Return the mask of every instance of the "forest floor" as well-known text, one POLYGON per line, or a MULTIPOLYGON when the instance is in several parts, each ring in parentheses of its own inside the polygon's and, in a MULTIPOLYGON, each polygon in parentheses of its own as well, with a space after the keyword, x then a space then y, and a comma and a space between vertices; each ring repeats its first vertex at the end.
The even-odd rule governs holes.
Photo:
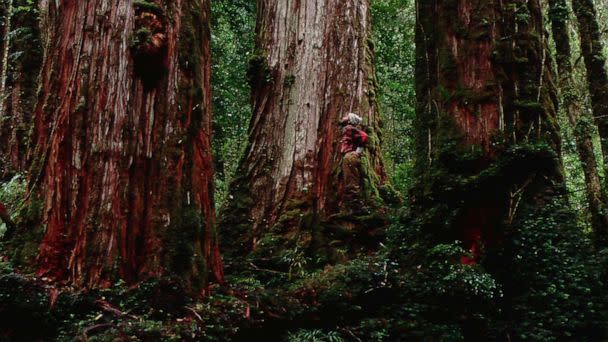
MULTIPOLYGON (((379 247, 375 253, 348 254, 346 260, 326 265, 314 262, 313 255, 286 253, 276 265, 250 258, 238 259, 230 258, 226 266, 226 285, 211 284, 198 296, 189 295, 177 280, 168 278, 145 281, 133 286, 121 282, 108 289, 80 291, 33 276, 24 269, 15 269, 5 256, 0 260, 0 341, 328 341, 373 341, 432 340, 442 341, 489 340, 538 341, 569 340, 575 335, 586 341, 604 341, 606 334, 606 311, 605 286, 599 277, 608 262, 589 251, 589 242, 582 238, 571 211, 550 205, 521 222, 512 242, 490 253, 476 264, 468 265, 461 262, 462 255, 468 255, 459 242, 433 239, 423 228, 424 218, 415 218, 406 210, 386 216, 388 225, 377 242, 379 247)), ((7 246, 0 246, 0 253, 7 253, 7 246)))
MULTIPOLYGON (((241 260, 228 266, 227 285, 212 284, 199 296, 192 296, 175 280, 167 278, 151 280, 132 286, 120 282, 111 288, 84 291, 54 283, 47 279, 36 277, 27 270, 17 270, 4 256, 0 265, 0 341, 50 340, 105 341, 123 340, 144 341, 172 340, 179 341, 241 341, 251 341, 253 335, 268 341, 308 339, 317 335, 335 337, 338 342, 341 335, 357 335, 349 327, 340 332, 333 331, 337 325, 358 321, 363 311, 369 313, 370 306, 377 307, 383 299, 373 295, 386 285, 386 267, 373 255, 361 255, 348 262, 334 265, 308 267, 309 259, 302 256, 290 262, 299 265, 283 270, 268 269, 258 266, 254 259, 241 260)), ((387 221, 357 218, 361 222, 387 225, 387 221)), ((349 219, 341 216, 330 221, 336 224, 349 219)), ((10 250, 0 246, 3 251, 10 250)))
MULTIPOLYGON (((17 273, 3 262, 0 280, 0 341, 52 340, 67 341, 109 341, 122 340, 145 341, 171 340, 180 341, 218 341, 235 340, 252 341, 254 336, 270 341, 290 340, 289 336, 303 329, 309 329, 313 332, 335 327, 338 319, 343 322, 359 317, 362 310, 357 304, 362 298, 355 299, 341 284, 333 289, 333 279, 346 269, 335 271, 332 266, 307 279, 294 279, 290 286, 276 287, 265 287, 254 278, 241 277, 228 280, 236 283, 226 286, 214 285, 208 288, 204 297, 196 298, 188 296, 178 283, 168 279, 149 281, 130 288, 122 283, 110 289, 81 292, 69 287, 63 287, 52 284, 46 280, 17 273), (327 310, 340 299, 344 300, 341 305, 354 305, 359 309, 354 311, 352 317, 333 315, 341 310, 327 310)), ((379 289, 368 288, 366 304, 372 304, 374 293, 379 289)))

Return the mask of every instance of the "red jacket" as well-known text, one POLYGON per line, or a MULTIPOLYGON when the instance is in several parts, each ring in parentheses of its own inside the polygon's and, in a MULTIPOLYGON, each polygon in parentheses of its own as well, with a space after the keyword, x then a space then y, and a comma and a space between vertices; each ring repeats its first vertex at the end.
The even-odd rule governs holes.
POLYGON ((348 125, 343 128, 342 132, 343 134, 341 142, 341 153, 344 154, 355 151, 359 147, 363 147, 368 143, 369 137, 365 132, 352 125, 348 125))

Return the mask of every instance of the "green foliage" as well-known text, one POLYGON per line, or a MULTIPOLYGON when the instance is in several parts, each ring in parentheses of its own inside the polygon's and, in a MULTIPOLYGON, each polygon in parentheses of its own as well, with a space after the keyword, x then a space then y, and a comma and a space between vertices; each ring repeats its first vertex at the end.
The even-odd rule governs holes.
POLYGON ((433 244, 419 223, 405 221, 392 226, 388 234, 388 244, 387 255, 391 265, 396 268, 394 275, 399 294, 391 329, 391 334, 404 329, 409 338, 415 340, 429 337, 432 340, 458 341, 463 340, 476 340, 491 334, 492 323, 499 313, 496 303, 503 297, 502 285, 481 266, 469 266, 460 264, 460 258, 467 253, 458 242, 433 244))
POLYGON ((196 302, 186 296, 178 284, 169 279, 153 279, 130 287, 123 283, 114 286, 108 289, 85 292, 73 292, 65 288, 52 288, 48 284, 37 279, 16 274, 8 264, 0 262, 0 299, 2 303, 0 310, 0 331, 12 340, 74 341, 82 339, 92 341, 114 341, 118 340, 141 341, 225 341, 238 331, 248 304, 234 296, 229 296, 224 292, 216 292, 206 298, 204 302, 196 302))
POLYGON ((340 332, 333 331, 327 332, 327 333, 321 330, 307 330, 301 329, 294 333, 289 333, 287 341, 292 342, 342 342, 346 340, 341 337, 340 332))
POLYGON ((598 23, 600 26, 600 31, 602 34, 602 38, 604 49, 604 55, 608 55, 608 3, 604 1, 598 1, 596 3, 598 19, 598 23))
MULTIPOLYGON (((25 198, 26 186, 24 176, 20 175, 16 175, 8 182, 4 183, 0 183, 0 202, 6 206, 8 211, 11 215, 14 221, 17 217, 17 213, 23 203, 23 199, 25 198)), ((0 221, 0 235, 4 234, 6 227, 4 223, 0 221)))
MULTIPOLYGON (((1 76, 7 76, 3 80, 6 92, 0 95, 0 100, 6 103, 8 109, 14 106, 23 111, 23 116, 21 120, 16 120, 10 115, 0 115, 0 124, 4 130, 1 134, 9 135, 7 124, 9 124, 19 146, 20 157, 25 159, 23 155, 27 148, 27 140, 31 127, 29 120, 36 102, 37 78, 42 61, 43 52, 39 22, 38 0, 13 0, 10 16, 10 28, 6 26, 9 20, 6 12, 9 6, 8 1, 3 1, 1 6, 0 25, 2 29, 0 31, 10 29, 3 38, 5 43, 9 43, 7 57, 6 73, 1 76), (15 96, 11 102, 6 99, 11 94, 15 96), (19 94, 15 91, 18 84, 19 94)), ((7 154, 0 154, 0 176, 5 178, 0 181, 6 181, 16 171, 7 154)))
POLYGON ((134 57, 138 60, 146 58, 146 48, 152 44, 152 32, 146 27, 141 27, 133 33, 129 42, 129 47, 134 57))
POLYGON ((576 222, 576 217, 563 198, 558 196, 555 202, 538 208, 521 208, 529 214, 516 222, 505 238, 500 250, 487 256, 478 267, 460 265, 458 259, 466 253, 456 244, 430 244, 435 238, 426 235, 420 224, 424 224, 425 217, 418 217, 419 224, 395 224, 388 235, 388 252, 400 267, 419 269, 415 274, 404 277, 400 285, 408 300, 415 299, 415 303, 403 306, 398 312, 406 311, 413 321, 404 320, 398 324, 408 324, 409 331, 419 338, 433 335, 441 340, 492 340, 500 336, 510 336, 519 340, 551 341, 572 339, 574 335, 583 340, 601 340, 605 336, 606 314, 605 285, 602 280, 602 258, 595 253, 589 241, 576 222))
POLYGON ((412 185, 413 145, 413 123, 415 116, 415 96, 414 79, 415 47, 414 43, 415 11, 414 0, 374 0, 372 4, 371 11, 373 19, 373 32, 374 48, 376 55, 376 69, 379 87, 379 94, 378 98, 383 120, 382 132, 384 159, 390 177, 397 190, 405 194, 412 185))
POLYGON ((140 27, 134 34, 131 40, 130 44, 130 48, 136 53, 142 50, 147 46, 152 43, 152 33, 149 29, 145 27, 140 27))
POLYGON ((292 86, 295 82, 295 75, 287 75, 286 77, 285 75, 284 84, 287 86, 292 86))
MULTIPOLYGON (((42 216, 42 209, 43 203, 35 196, 26 199, 27 195, 27 183, 24 175, 17 174, 8 182, 4 183, 0 183, 0 202, 6 205, 7 209, 17 226, 17 230, 10 240, 1 245, 0 251, 9 256, 13 266, 19 267, 22 272, 28 271, 36 259, 38 252, 39 244, 43 237, 44 233, 44 227, 40 224, 42 216)), ((6 230, 5 224, 0 222, 0 234, 4 234, 6 230)))
MULTIPOLYGON (((11 43, 11 47, 9 53, 9 72, 15 72, 20 68, 29 72, 35 71, 41 59, 43 53, 40 38, 40 34, 38 24, 39 18, 38 1, 30 0, 19 0, 14 1, 12 14, 12 30, 8 33, 11 43)), ((17 72, 11 77, 18 77, 17 72)), ((13 81, 9 80, 9 83, 13 81)))
POLYGON ((155 13, 161 13, 162 11, 159 5, 155 3, 149 1, 141 0, 134 0, 133 2, 133 6, 137 9, 143 11, 145 11, 155 13))
POLYGON ((506 247, 504 257, 508 257, 511 262, 505 265, 504 271, 509 273, 497 275, 509 286, 507 294, 510 299, 507 316, 513 320, 509 324, 514 336, 518 336, 521 340, 542 341, 558 341, 574 338, 584 340, 600 339, 606 333, 605 329, 608 319, 606 315, 607 301, 604 295, 605 285, 600 277, 602 273, 601 258, 594 252, 590 242, 576 223, 576 217, 563 198, 557 198, 554 202, 532 212, 516 224, 517 229, 511 238, 512 245, 506 247))
POLYGON ((215 159, 216 204, 220 205, 228 199, 228 186, 234 178, 239 161, 247 144, 247 131, 251 114, 249 100, 250 88, 246 77, 254 45, 255 17, 256 5, 254 1, 242 0, 219 0, 211 2, 212 16, 212 73, 213 95, 213 152, 215 159))

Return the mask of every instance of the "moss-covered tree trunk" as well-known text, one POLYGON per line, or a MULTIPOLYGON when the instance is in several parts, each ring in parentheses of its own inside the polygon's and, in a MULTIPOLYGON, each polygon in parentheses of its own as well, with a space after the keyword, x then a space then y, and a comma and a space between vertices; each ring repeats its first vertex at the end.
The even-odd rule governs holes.
MULTIPOLYGON (((1 36, 0 47, 0 143, 5 146, 8 142, 8 132, 3 128, 10 120, 9 116, 6 113, 5 104, 9 94, 7 94, 6 87, 8 68, 8 60, 10 45, 11 18, 12 8, 12 1, 6 2, 4 1, 0 3, 0 32, 1 36)), ((9 169, 6 165, 9 159, 5 152, 1 152, 0 155, 0 176, 5 179, 9 169)))
MULTIPOLYGON (((239 169, 239 177, 234 183, 231 199, 223 211, 222 236, 226 236, 227 244, 244 252, 257 248, 257 242, 275 225, 296 226, 307 220, 313 221, 324 220, 339 212, 344 190, 342 183, 340 143, 341 137, 340 118, 352 111, 363 118, 363 124, 370 136, 370 141, 361 159, 362 179, 361 196, 365 205, 372 209, 380 205, 379 189, 384 184, 385 174, 380 151, 380 120, 377 108, 373 45, 371 40, 369 0, 314 0, 306 1, 258 0, 256 55, 252 58, 249 74, 252 90, 253 117, 250 124, 249 143, 239 169)), ((304 224, 310 227, 311 221, 304 224)))
POLYGON ((131 283, 151 277, 177 276, 195 290, 205 285, 208 274, 221 281, 222 271, 215 230, 210 139, 211 97, 210 93, 209 2, 204 0, 163 1, 85 0, 79 1, 46 1, 44 7, 49 34, 42 72, 42 86, 35 112, 30 190, 38 194, 43 202, 43 215, 46 231, 38 256, 39 275, 88 287, 109 286, 119 278, 131 283))
POLYGON ((596 123, 601 140, 601 145, 604 158, 604 171, 608 172, 608 73, 606 70, 606 59, 604 55, 602 36, 597 20, 597 13, 593 0, 572 0, 572 7, 578 22, 578 28, 581 50, 584 60, 587 72, 587 78, 589 90, 591 97, 593 115, 596 123))
POLYGON ((42 52, 37 1, 17 0, 2 3, 6 8, 5 24, 4 28, 11 31, 3 35, 2 58, 2 87, 0 87, 0 179, 5 179, 17 172, 22 172, 27 168, 26 157, 28 138, 32 123, 32 114, 36 101, 36 94, 38 86, 38 79, 42 57, 42 52))
POLYGON ((539 1, 510 0, 501 2, 480 0, 422 0, 417 2, 417 94, 418 100, 416 173, 421 182, 414 192, 417 207, 430 232, 443 241, 460 240, 473 253, 473 258, 463 257, 463 263, 474 262, 488 250, 500 243, 504 231, 531 206, 542 205, 554 192, 562 178, 559 157, 559 136, 555 116, 556 99, 539 1))
MULTIPOLYGON (((3 100, 5 98, 6 86, 6 81, 8 70, 8 61, 10 45, 10 33, 12 29, 13 0, 5 1, 0 3, 0 32, 2 40, 0 42, 0 94, 3 100)), ((3 115, 4 111, 3 105, 0 103, 0 115, 3 115)))
POLYGON ((596 242, 604 246, 608 235, 608 212, 606 206, 606 196, 598 172, 591 132, 591 128, 583 116, 584 102, 580 94, 575 88, 574 82, 570 39, 568 23, 569 23, 569 9, 566 0, 550 0, 549 4, 553 37, 556 48, 556 57, 559 75, 558 82, 563 100, 564 111, 573 130, 576 145, 585 178, 586 192, 596 242))

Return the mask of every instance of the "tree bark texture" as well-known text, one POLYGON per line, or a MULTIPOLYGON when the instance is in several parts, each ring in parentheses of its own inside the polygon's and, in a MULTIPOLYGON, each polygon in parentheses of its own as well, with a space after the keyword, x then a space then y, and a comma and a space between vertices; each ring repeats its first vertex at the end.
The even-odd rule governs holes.
POLYGON ((591 129, 583 116, 584 101, 575 88, 573 76, 572 55, 568 26, 569 18, 569 9, 566 0, 550 0, 549 4, 553 37, 556 48, 556 59, 559 73, 558 82, 563 98, 563 106, 569 122, 573 129, 576 146, 585 177, 586 193, 596 242, 600 245, 605 245, 608 235, 608 212, 606 206, 607 201, 597 168, 597 161, 595 157, 591 129))
POLYGON ((194 289, 204 286, 208 273, 221 282, 223 271, 216 238, 210 140, 211 97, 210 93, 209 2, 204 0, 186 0, 170 1, 87 0, 83 1, 47 1, 45 10, 50 32, 42 72, 41 91, 35 114, 33 162, 29 189, 41 195, 46 232, 38 256, 39 275, 72 282, 85 287, 109 286, 120 277, 130 283, 151 277, 178 276, 194 289))
MULTIPOLYGON (((6 81, 8 70, 8 61, 10 46, 10 33, 12 29, 12 22, 13 2, 14 1, 10 0, 5 2, 0 3, 1 25, 2 40, 0 43, 0 95, 4 96, 6 90, 6 81)), ((0 114, 4 114, 4 109, 3 104, 0 104, 0 114)))
POLYGON ((440 239, 450 241, 458 238, 473 253, 473 259, 463 258, 463 262, 475 262, 483 250, 499 243, 501 230, 512 223, 530 203, 540 204, 562 179, 559 152, 560 143, 556 118, 556 98, 543 28, 540 1, 426 0, 417 2, 417 129, 417 154, 416 173, 421 182, 414 192, 417 209, 426 215, 427 228, 440 239))
POLYGON ((606 60, 603 50, 602 35, 597 20, 597 12, 593 0, 572 0, 572 7, 578 22, 578 28, 581 50, 584 60, 587 72, 587 78, 589 90, 591 98, 593 115, 600 135, 602 152, 604 157, 604 172, 608 172, 608 74, 606 70, 606 60))
POLYGON ((32 124, 32 114, 36 101, 36 94, 38 86, 38 79, 42 57, 42 49, 40 37, 39 17, 36 10, 37 2, 29 3, 25 0, 13 0, 6 2, 7 10, 5 20, 5 31, 2 49, 3 60, 0 93, 1 102, 0 109, 0 179, 6 179, 18 172, 24 172, 27 168, 26 158, 29 132, 32 124))
POLYGON ((343 190, 340 167, 342 158, 340 151, 341 130, 339 120, 351 111, 364 118, 364 125, 371 139, 361 159, 362 179, 362 195, 370 208, 377 207, 380 202, 379 189, 385 183, 385 174, 380 151, 380 120, 377 103, 373 45, 371 38, 369 0, 309 0, 259 0, 258 6, 256 54, 252 59, 249 74, 252 90, 253 117, 250 124, 248 148, 239 168, 240 177, 233 185, 235 197, 223 210, 223 235, 230 236, 229 244, 239 244, 245 251, 254 248, 258 239, 274 225, 296 211, 323 219, 338 212, 343 190), (247 228, 237 229, 239 225, 247 228))

